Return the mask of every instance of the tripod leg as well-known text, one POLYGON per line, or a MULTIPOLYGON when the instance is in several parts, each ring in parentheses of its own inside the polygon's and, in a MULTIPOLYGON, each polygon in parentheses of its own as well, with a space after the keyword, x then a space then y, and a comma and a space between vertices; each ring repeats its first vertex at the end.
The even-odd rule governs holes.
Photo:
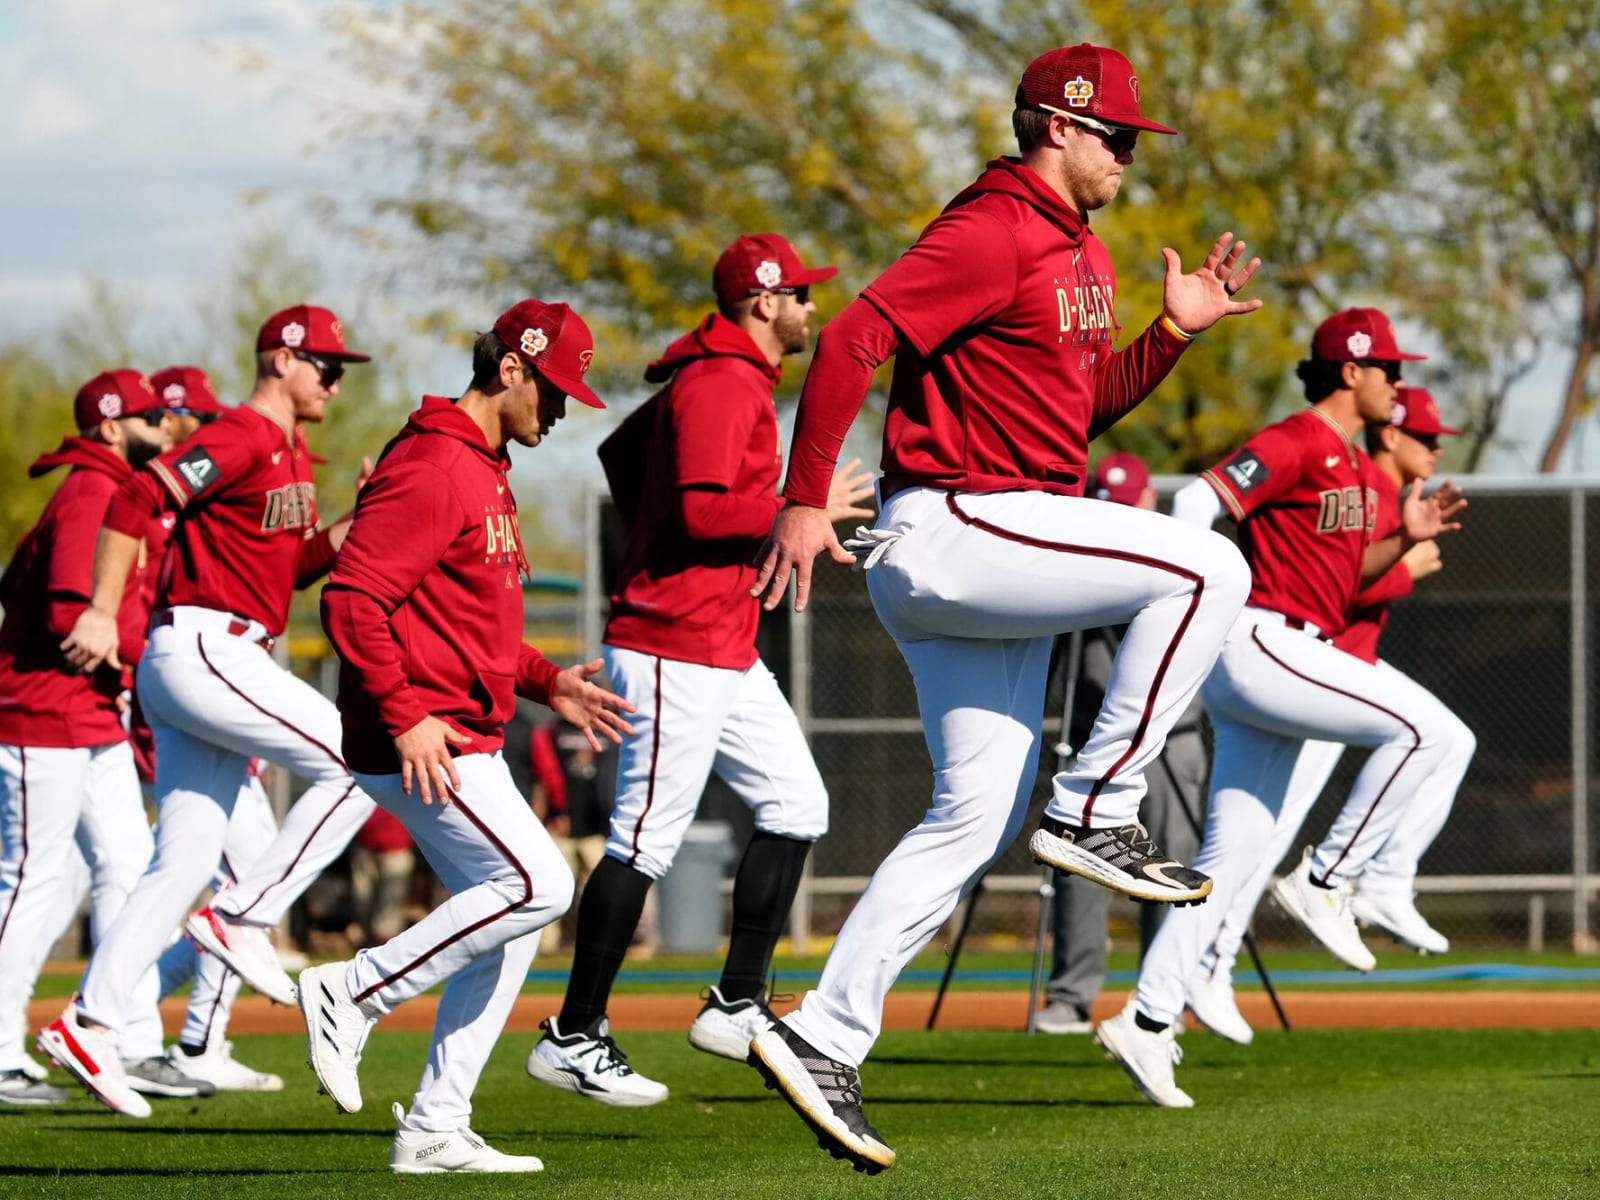
POLYGON ((983 891, 983 881, 981 877, 970 894, 962 921, 951 947, 947 961, 925 1029, 929 1031, 934 1029, 946 993, 961 953, 965 939, 972 923, 978 901, 983 891))
POLYGON ((1054 871, 1048 867, 1043 867, 1039 889, 1040 907, 1037 925, 1025 1032, 1030 1035, 1036 1032, 1036 1022, 1043 979, 1046 941, 1050 931, 1053 898, 1055 894, 1054 871))

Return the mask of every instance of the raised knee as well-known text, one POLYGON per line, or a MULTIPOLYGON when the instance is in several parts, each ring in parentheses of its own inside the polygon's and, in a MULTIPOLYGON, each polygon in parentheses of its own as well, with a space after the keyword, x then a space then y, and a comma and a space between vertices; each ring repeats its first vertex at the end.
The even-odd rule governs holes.
POLYGON ((1205 576, 1207 590, 1214 592, 1219 602, 1226 602, 1242 606, 1251 589, 1251 573, 1247 563, 1235 544, 1222 535, 1213 531, 1205 531, 1202 536, 1207 539, 1208 559, 1205 576))

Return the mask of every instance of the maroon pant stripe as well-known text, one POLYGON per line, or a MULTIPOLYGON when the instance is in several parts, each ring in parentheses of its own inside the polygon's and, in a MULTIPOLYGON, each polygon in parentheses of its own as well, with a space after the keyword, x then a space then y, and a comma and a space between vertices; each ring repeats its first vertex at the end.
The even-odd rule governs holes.
POLYGON ((235 694, 253 708, 291 731, 326 754, 344 771, 348 772, 348 768, 341 756, 323 743, 281 716, 271 712, 255 701, 225 677, 206 656, 201 637, 196 634, 196 646, 202 660, 210 672, 235 694))
POLYGON ((530 872, 458 795, 452 803, 479 831, 519 876, 523 889, 523 895, 499 910, 455 932, 398 970, 353 997, 356 1002, 365 1000, 383 988, 403 978, 418 967, 450 946, 531 902, 533 891, 530 872))
POLYGON ((1261 640, 1256 630, 1251 629, 1252 640, 1265 656, 1291 674, 1313 685, 1374 708, 1404 725, 1412 735, 1413 743, 1382 788, 1378 792, 1349 841, 1340 852, 1338 857, 1320 882, 1325 885, 1342 863, 1388 791, 1422 742, 1420 731, 1400 714, 1367 698, 1317 679, 1298 670, 1271 652, 1261 640))
POLYGON ((0 943, 3 943, 4 936, 22 888, 28 851, 28 800, 26 778, 26 749, 19 746, 20 779, 21 835, 20 841, 21 855, 18 863, 16 884, 11 897, 11 903, 8 907, 4 919, 0 921, 0 943))
POLYGON ((1193 589, 1188 607, 1163 654, 1147 695, 1139 720, 1127 750, 1094 784, 1084 805, 1083 822, 1085 829, 1090 826, 1094 803, 1105 788, 1137 753, 1148 731, 1158 694, 1176 651, 1183 639, 1203 599, 1205 580, 1201 574, 1168 562, 1132 552, 1051 541, 1011 531, 965 512, 958 506, 954 492, 946 493, 948 509, 967 525, 1006 540, 1044 550, 1126 562, 1175 575, 1191 583, 1193 589))
POLYGON ((632 841, 632 854, 627 864, 631 867, 635 865, 640 854, 640 838, 645 820, 653 804, 656 786, 661 736, 662 688, 662 660, 658 655, 655 667, 655 704, 652 739, 652 757, 648 784, 646 805, 637 822, 632 841))
POLYGON ((226 978, 219 986, 208 1013, 203 1038, 202 1046, 207 1048, 211 1045, 212 1037, 212 1030, 223 999, 224 991, 227 985, 226 978))
POLYGON ((353 779, 338 800, 332 805, 312 829, 287 866, 276 880, 262 888, 255 899, 236 913, 228 913, 232 916, 244 917, 265 898, 268 893, 286 881, 335 811, 350 797, 356 786, 353 779))

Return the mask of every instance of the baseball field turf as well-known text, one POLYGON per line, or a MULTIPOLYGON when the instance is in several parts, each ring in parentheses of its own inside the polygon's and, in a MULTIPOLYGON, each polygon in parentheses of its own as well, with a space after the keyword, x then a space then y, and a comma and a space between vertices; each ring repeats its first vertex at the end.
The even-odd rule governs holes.
POLYGON ((633 1033, 623 1041, 636 1063, 674 1089, 668 1102, 645 1111, 608 1108, 534 1084, 522 1072, 530 1035, 507 1035, 478 1091, 476 1128, 500 1149, 544 1158, 541 1176, 396 1177, 387 1172, 391 1102, 408 1097, 424 1055, 424 1035, 381 1031, 372 1037, 362 1068, 366 1109, 343 1117, 315 1089, 296 1034, 239 1038, 239 1058, 285 1076, 286 1090, 268 1095, 227 1094, 207 1101, 160 1101, 148 1122, 111 1117, 85 1098, 57 1111, 0 1110, 0 1197, 197 1197, 539 1196, 613 1200, 635 1197, 784 1198, 843 1196, 1197 1198, 1550 1197, 1600 1197, 1600 1152, 1593 1132, 1600 1107, 1600 1039, 1591 1031, 1308 1031, 1263 1033, 1249 1049, 1190 1032, 1178 1078, 1199 1106, 1187 1111, 1158 1110, 1144 1103, 1087 1037, 1027 1037, 1011 1033, 886 1033, 864 1073, 867 1112, 901 1156, 889 1173, 867 1179, 823 1154, 783 1103, 764 1091, 753 1070, 694 1052, 679 1033, 633 1033))

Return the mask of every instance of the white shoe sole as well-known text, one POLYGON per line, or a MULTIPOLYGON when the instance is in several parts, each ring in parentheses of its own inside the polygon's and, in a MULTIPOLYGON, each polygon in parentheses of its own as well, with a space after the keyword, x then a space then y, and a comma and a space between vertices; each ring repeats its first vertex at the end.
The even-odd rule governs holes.
POLYGON ((115 1113, 138 1119, 148 1118, 152 1112, 150 1105, 141 1095, 124 1086, 107 1086, 102 1075, 91 1073, 78 1062, 63 1038, 48 1027, 37 1036, 36 1047, 39 1052, 48 1056, 56 1065, 79 1081, 93 1097, 115 1113))
POLYGON ((525 1067, 529 1076, 549 1086, 598 1102, 612 1106, 628 1108, 653 1106, 668 1098, 669 1090, 664 1087, 659 1095, 631 1093, 602 1089, 586 1089, 579 1078, 569 1071, 550 1066, 537 1056, 536 1052, 531 1051, 525 1067))
POLYGON ((1190 1000, 1188 1007, 1199 1025, 1210 1034, 1238 1045, 1250 1045, 1253 1040, 1254 1030, 1240 1015, 1237 1019, 1237 1025, 1231 1020, 1210 1021, 1190 1000))
POLYGON ((451 1174, 455 1175, 476 1174, 525 1174, 542 1172, 544 1168, 542 1161, 535 1159, 536 1166, 509 1168, 477 1167, 466 1166, 451 1168, 444 1167, 390 1164, 391 1172, 398 1174, 451 1174))
POLYGON ((344 1078, 346 1074, 338 1054, 331 1046, 331 1035, 326 1035, 319 1010, 320 978, 315 973, 321 968, 310 968, 301 976, 310 986, 298 988, 298 1003, 305 1021, 308 1051, 307 1064, 317 1078, 320 1091, 330 1097, 339 1111, 350 1114, 360 1112, 363 1105, 358 1078, 352 1077, 350 1082, 354 1089, 345 1086, 344 1078), (337 1077, 337 1085, 331 1084, 329 1079, 337 1077), (312 975, 312 980, 305 980, 306 975, 312 975))
POLYGON ((1175 1086, 1173 1094, 1164 1096, 1153 1091, 1133 1065, 1133 1055, 1123 1043, 1119 1029, 1109 1021, 1096 1026, 1094 1037, 1105 1053, 1108 1059, 1123 1069, 1141 1095, 1157 1106, 1173 1108, 1189 1108, 1194 1106, 1194 1100, 1175 1086))
POLYGON ((1287 877, 1275 882, 1272 889, 1273 896, 1278 905, 1291 915, 1325 950, 1337 960, 1350 968, 1364 973, 1372 970, 1376 965, 1376 959, 1368 952, 1365 961, 1346 954, 1325 939, 1318 933, 1310 913, 1301 902, 1296 889, 1287 877))
POLYGON ((782 1094, 818 1136, 820 1146, 835 1157, 846 1159, 859 1169, 872 1174, 892 1166, 897 1158, 895 1152, 883 1144, 861 1138, 839 1120, 811 1077, 776 1030, 759 1035, 750 1045, 748 1062, 760 1072, 768 1086, 782 1094))
POLYGON ((1359 926, 1376 929, 1392 937, 1398 942, 1413 949, 1422 955, 1441 955, 1449 952, 1449 940, 1429 927, 1430 938, 1426 935, 1403 932, 1393 924, 1369 914, 1365 916, 1357 913, 1356 919, 1359 926))
POLYGON ((1040 828, 1030 837, 1029 850, 1036 861, 1087 879, 1132 898, 1180 906, 1201 903, 1213 890, 1213 881, 1208 878, 1198 888, 1180 889, 1138 879, 1068 841, 1040 828))
POLYGON ((184 934, 207 952, 215 956, 254 990, 276 1004, 291 1006, 297 1004, 297 989, 285 973, 279 978, 264 977, 249 969, 219 938, 209 921, 196 914, 191 914, 184 924, 184 934))
POLYGON ((697 1024, 692 1024, 686 1036, 691 1046, 704 1052, 743 1064, 748 1061, 752 1039, 744 1039, 729 1031, 719 1031, 703 1029, 697 1024))

